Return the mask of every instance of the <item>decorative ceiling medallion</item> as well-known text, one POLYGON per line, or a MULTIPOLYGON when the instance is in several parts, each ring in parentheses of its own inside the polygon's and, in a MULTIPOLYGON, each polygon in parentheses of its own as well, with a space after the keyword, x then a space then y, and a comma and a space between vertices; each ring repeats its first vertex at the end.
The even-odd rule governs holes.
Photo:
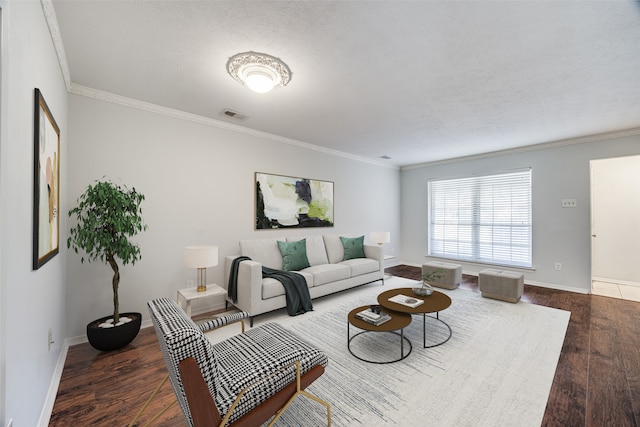
POLYGON ((289 83, 292 73, 288 66, 280 59, 267 54, 252 52, 246 52, 234 55, 227 61, 227 71, 234 79, 258 93, 264 93, 268 92, 274 88, 284 86, 289 83))

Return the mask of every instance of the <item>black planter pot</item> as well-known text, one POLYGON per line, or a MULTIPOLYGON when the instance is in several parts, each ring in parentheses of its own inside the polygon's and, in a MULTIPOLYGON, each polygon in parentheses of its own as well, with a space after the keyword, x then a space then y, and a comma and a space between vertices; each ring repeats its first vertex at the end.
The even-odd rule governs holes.
POLYGON ((113 316, 107 316, 92 322, 88 324, 86 330, 89 343, 97 350, 106 351, 110 351, 119 349, 130 343, 137 335, 140 329, 142 316, 141 313, 129 312, 131 313, 121 313, 120 316, 132 317, 132 321, 112 328, 101 328, 97 326, 113 316))

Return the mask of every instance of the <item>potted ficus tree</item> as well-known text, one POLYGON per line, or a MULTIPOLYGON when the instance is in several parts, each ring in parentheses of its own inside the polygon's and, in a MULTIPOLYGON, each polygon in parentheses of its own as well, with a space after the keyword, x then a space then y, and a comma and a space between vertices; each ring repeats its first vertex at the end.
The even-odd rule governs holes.
POLYGON ((69 217, 75 217, 76 223, 70 230, 70 235, 67 241, 67 247, 73 249, 77 254, 80 249, 84 252, 81 261, 99 261, 109 266, 113 271, 112 283, 114 311, 112 316, 107 316, 87 324, 87 336, 91 345, 98 350, 109 351, 124 347, 136 337, 139 331, 142 317, 140 313, 120 313, 118 291, 120 279, 118 260, 124 265, 133 264, 141 259, 140 247, 131 241, 131 237, 148 228, 143 222, 141 204, 145 197, 134 189, 105 180, 88 186, 84 193, 78 199, 77 206, 69 211, 69 217))

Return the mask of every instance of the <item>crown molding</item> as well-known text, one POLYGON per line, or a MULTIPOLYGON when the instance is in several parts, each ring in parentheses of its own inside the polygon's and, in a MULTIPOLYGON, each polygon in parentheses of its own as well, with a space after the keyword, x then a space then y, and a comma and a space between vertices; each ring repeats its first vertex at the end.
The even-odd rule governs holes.
POLYGON ((566 139, 480 154, 398 167, 371 159, 362 157, 265 132, 255 130, 234 124, 165 107, 91 88, 76 84, 71 81, 70 72, 52 0, 40 0, 43 11, 57 56, 67 91, 74 94, 150 112, 200 124, 290 145, 335 156, 397 170, 409 170, 458 162, 540 150, 565 146, 587 143, 640 134, 640 128, 636 128, 580 137, 566 139))
POLYGON ((361 162, 369 163, 375 165, 395 169, 400 168, 362 157, 357 156, 289 138, 261 131, 256 130, 230 123, 154 104, 91 88, 73 83, 71 83, 69 92, 78 95, 149 112, 182 120, 196 123, 207 126, 219 128, 237 133, 286 144, 331 155, 361 162))
POLYGON ((63 44, 59 29, 59 27, 52 0, 41 0, 41 5, 45 19, 47 23, 59 64, 63 77, 67 91, 69 91, 71 86, 70 70, 69 69, 63 44))
POLYGON ((43 11, 57 56, 67 91, 74 94, 150 112, 200 124, 272 141, 286 144, 335 156, 397 170, 399 167, 389 165, 385 163, 335 150, 265 132, 259 131, 214 119, 169 108, 122 96, 79 85, 72 82, 69 68, 55 11, 52 0, 40 0, 43 11))
POLYGON ((640 135, 640 128, 629 129, 566 139, 514 148, 479 154, 454 158, 399 167, 401 171, 448 164, 471 160, 501 156, 509 154, 523 153, 566 146, 588 143, 629 136, 640 135))

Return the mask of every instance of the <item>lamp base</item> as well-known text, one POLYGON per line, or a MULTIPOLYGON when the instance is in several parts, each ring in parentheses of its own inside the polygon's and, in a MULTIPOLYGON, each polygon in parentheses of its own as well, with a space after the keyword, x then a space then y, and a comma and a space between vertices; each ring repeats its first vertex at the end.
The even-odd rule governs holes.
POLYGON ((207 285, 198 285, 197 288, 197 292, 206 292, 207 290, 207 285))

